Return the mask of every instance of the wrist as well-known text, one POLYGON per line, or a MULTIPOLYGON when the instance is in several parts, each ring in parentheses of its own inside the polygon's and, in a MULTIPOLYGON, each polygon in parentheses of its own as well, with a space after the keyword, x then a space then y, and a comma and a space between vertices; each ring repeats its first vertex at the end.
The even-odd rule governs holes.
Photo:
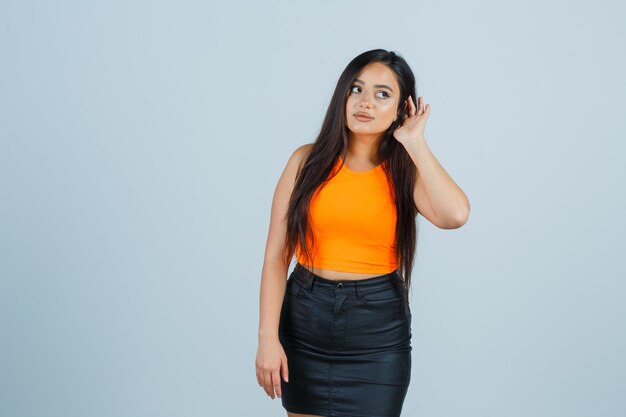
POLYGON ((274 341, 279 340, 278 333, 279 332, 275 331, 260 330, 258 333, 258 340, 261 341, 274 341))
POLYGON ((418 137, 411 138, 403 142, 404 147, 408 150, 416 150, 420 148, 424 145, 426 145, 426 141, 424 136, 416 136, 418 137))

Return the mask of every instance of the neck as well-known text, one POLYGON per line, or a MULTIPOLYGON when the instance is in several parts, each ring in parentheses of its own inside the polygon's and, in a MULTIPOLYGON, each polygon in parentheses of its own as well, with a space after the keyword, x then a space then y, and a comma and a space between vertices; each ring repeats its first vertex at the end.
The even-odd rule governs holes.
POLYGON ((369 164, 368 163, 376 165, 378 163, 377 158, 377 154, 381 138, 380 134, 374 134, 370 135, 364 134, 355 134, 351 132, 348 137, 348 147, 346 160, 349 158, 359 163, 369 164))

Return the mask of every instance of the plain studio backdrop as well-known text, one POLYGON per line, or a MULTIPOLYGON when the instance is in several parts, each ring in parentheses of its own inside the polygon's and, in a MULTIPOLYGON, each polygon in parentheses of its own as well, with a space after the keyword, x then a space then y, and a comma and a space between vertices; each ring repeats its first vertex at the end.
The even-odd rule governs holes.
POLYGON ((399 52, 416 74, 418 94, 433 107, 425 131, 430 149, 471 200, 470 220, 459 230, 441 230, 418 216, 418 245, 412 292, 413 375, 402 416, 447 417, 616 417, 626 415, 626 278, 624 205, 626 201, 625 10, 621 2, 543 1, 294 2, 16 1, 0 3, 0 417, 279 416, 286 412, 257 385, 255 373, 261 272, 274 187, 294 148, 314 141, 339 75, 352 57, 375 47, 399 52))

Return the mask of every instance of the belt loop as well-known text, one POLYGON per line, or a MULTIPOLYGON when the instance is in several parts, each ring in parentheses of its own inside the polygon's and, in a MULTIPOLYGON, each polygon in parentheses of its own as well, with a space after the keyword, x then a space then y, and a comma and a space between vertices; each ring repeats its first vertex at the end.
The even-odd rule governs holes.
POLYGON ((364 297, 365 291, 361 289, 360 288, 357 281, 355 281, 355 289, 358 300, 359 298, 362 302, 366 302, 365 301, 364 297))
POLYGON ((308 269, 304 267, 299 264, 298 263, 300 269, 305 276, 306 277, 305 282, 305 288, 310 291, 312 289, 314 280, 315 280, 315 275, 308 269))

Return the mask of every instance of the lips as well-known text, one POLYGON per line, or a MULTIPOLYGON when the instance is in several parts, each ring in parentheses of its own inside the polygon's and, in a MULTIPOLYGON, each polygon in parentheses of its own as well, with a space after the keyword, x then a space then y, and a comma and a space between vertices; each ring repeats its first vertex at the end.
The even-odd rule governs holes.
POLYGON ((373 119, 373 117, 368 114, 369 113, 361 112, 356 112, 354 116, 359 119, 373 119))

